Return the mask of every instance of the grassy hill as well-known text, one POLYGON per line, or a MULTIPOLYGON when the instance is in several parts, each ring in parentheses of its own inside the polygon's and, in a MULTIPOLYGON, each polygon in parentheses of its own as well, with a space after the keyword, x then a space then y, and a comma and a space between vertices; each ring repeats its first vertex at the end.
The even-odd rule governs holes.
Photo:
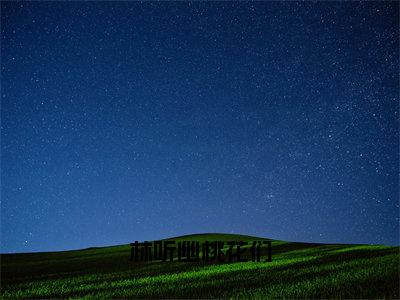
MULTIPOLYGON (((362 245, 333 245, 272 241, 272 262, 198 263, 180 262, 159 262, 135 263, 129 261, 131 247, 127 245, 99 248, 92 248, 74 251, 16 254, 1 254, 1 297, 5 299, 26 298, 172 298, 394 298, 399 299, 399 268, 400 256, 399 247, 362 245)), ((190 240, 201 241, 251 241, 263 239, 248 236, 221 234, 203 234, 172 238, 176 241, 190 240)))

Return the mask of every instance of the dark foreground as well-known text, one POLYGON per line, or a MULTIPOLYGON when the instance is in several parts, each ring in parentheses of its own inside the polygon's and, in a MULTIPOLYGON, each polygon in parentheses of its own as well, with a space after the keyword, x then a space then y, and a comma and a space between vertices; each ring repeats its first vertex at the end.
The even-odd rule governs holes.
MULTIPOLYGON (((332 245, 297 243, 272 241, 272 262, 247 262, 214 264, 178 262, 163 262, 133 263, 129 262, 130 249, 128 245, 61 252, 1 255, 1 297, 5 299, 26 298, 184 298, 392 298, 399 299, 399 268, 400 256, 399 247, 360 245, 332 245)), ((252 241, 261 239, 252 237, 220 234, 208 234, 181 237, 174 240, 189 240, 252 241)))

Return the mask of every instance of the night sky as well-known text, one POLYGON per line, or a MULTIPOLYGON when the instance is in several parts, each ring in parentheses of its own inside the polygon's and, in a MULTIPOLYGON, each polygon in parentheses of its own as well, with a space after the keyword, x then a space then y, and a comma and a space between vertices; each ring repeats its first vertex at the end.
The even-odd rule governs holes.
POLYGON ((305 2, 144 2, 2 2, 1 7, 1 252, 50 251, 127 243, 137 240, 150 240, 192 233, 217 232, 248 234, 282 240, 335 243, 368 243, 399 244, 399 28, 399 4, 395 2, 305 2))

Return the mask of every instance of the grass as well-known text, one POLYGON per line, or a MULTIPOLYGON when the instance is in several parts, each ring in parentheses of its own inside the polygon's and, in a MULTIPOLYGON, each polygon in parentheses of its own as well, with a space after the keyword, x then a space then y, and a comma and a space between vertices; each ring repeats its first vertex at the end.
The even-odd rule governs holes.
MULTIPOLYGON (((236 298, 244 299, 255 298, 387 298, 399 299, 399 289, 399 247, 366 245, 331 245, 272 241, 272 262, 213 263, 163 262, 133 263, 129 261, 130 249, 128 245, 60 252, 13 254, 1 254, 1 297, 5 299, 26 298, 78 298, 89 299, 122 298, 236 298)), ((225 241, 235 240, 246 241, 263 240, 255 237, 223 234, 205 234, 173 238, 175 241, 192 240, 203 242, 216 240, 225 241)))

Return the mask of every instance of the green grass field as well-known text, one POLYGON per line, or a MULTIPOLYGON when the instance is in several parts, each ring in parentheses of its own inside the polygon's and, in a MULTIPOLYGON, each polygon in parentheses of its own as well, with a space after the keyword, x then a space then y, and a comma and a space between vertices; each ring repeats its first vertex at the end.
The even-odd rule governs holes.
MULTIPOLYGON (((399 247, 362 245, 336 245, 297 243, 272 241, 272 262, 209 263, 161 262, 134 263, 129 261, 130 253, 129 245, 59 252, 16 254, 1 254, 1 297, 5 299, 26 298, 165 298, 346 298, 399 298, 399 268, 400 256, 399 247)), ((205 234, 174 238, 175 241, 183 240, 210 241, 251 241, 263 239, 246 236, 223 234, 205 234)))

